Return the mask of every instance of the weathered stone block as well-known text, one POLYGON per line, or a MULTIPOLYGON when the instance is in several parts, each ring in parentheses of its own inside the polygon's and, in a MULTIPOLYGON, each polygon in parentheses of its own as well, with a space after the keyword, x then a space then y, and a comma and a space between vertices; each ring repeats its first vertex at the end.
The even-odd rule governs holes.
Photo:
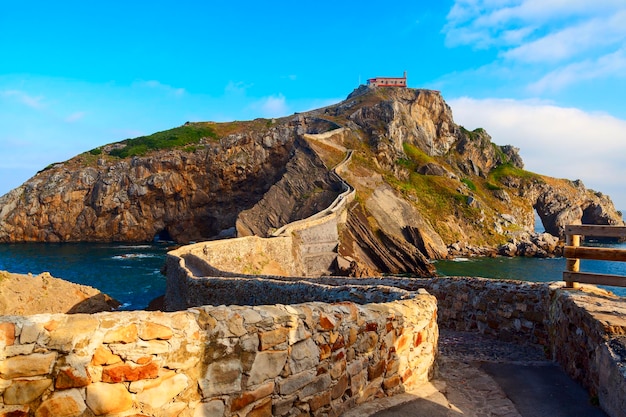
POLYGON ((122 361, 121 357, 112 353, 107 347, 103 346, 99 346, 94 353, 91 363, 96 366, 107 365, 111 365, 122 361))
POLYGON ((377 378, 383 374, 386 368, 386 362, 385 360, 381 360, 376 363, 375 364, 368 367, 368 378, 369 380, 373 380, 377 378))
POLYGON ((311 399, 308 402, 311 411, 316 411, 321 408, 330 404, 331 400, 331 397, 330 392, 327 391, 315 396, 311 399))
POLYGON ((324 313, 320 313, 318 324, 319 328, 320 328, 325 331, 333 330, 337 327, 337 322, 336 318, 331 316, 324 313))
POLYGON ((383 396, 384 394, 381 387, 382 385, 382 378, 379 378, 373 381, 372 381, 361 391, 361 395, 357 399, 357 404, 359 404, 374 398, 383 396))
POLYGON ((289 359, 289 364, 291 372, 295 374, 307 369, 314 367, 320 362, 320 350, 312 339, 307 339, 296 344, 291 347, 291 353, 289 359))
POLYGON ((401 381, 399 376, 398 375, 394 375, 393 377, 387 378, 383 380, 383 388, 386 390, 390 390, 400 385, 401 381))
POLYGON ((81 369, 77 369, 70 367, 66 367, 59 370, 55 380, 55 389, 64 389, 84 387, 91 383, 91 378, 89 374, 85 368, 81 369))
POLYGON ((141 392, 136 395, 137 401, 142 404, 146 404, 154 409, 158 409, 162 407, 166 404, 171 401, 188 387, 189 379, 185 374, 169 374, 168 376, 160 378, 156 381, 156 383, 148 388, 144 388, 141 392))
POLYGON ((305 386, 300 390, 299 397, 301 400, 310 396, 318 394, 326 390, 331 384, 331 378, 329 374, 324 374, 317 377, 311 382, 305 386))
POLYGON ((53 352, 49 353, 37 353, 29 355, 12 357, 0 362, 0 376, 6 379, 10 379, 22 377, 37 376, 45 375, 49 374, 56 359, 56 353, 53 352))
POLYGON ((227 359, 225 360, 211 363, 208 367, 203 379, 199 380, 199 384, 203 394, 204 398, 220 395, 230 394, 238 392, 242 390, 241 383, 243 369, 239 359, 227 359))
POLYGON ((52 379, 43 379, 39 380, 14 380, 12 384, 5 390, 3 397, 5 405, 25 405, 35 400, 41 396, 52 383, 52 379))
POLYGON ((281 373, 285 365, 287 359, 288 353, 287 351, 264 351, 262 352, 258 352, 255 357, 250 372, 250 376, 248 380, 248 386, 259 384, 269 379, 273 379, 281 373))
POLYGON ((15 324, 8 322, 2 322, 0 325, 0 346, 10 346, 14 344, 15 338, 15 324))
POLYGON ((135 361, 135 362, 141 358, 151 355, 161 355, 169 352, 170 346, 168 342, 159 340, 145 341, 141 340, 135 343, 119 344, 110 344, 108 345, 113 354, 119 355, 121 357, 125 360, 135 361))
POLYGON ((148 364, 137 366, 129 364, 111 365, 103 368, 102 377, 102 382, 114 383, 123 382, 130 382, 145 379, 153 379, 157 377, 159 368, 157 364, 153 362, 148 363, 148 364))
POLYGON ((86 389, 86 401, 87 405, 95 415, 101 415, 119 413, 129 410, 132 406, 132 399, 131 395, 123 384, 113 384, 98 382, 89 385, 86 389))
POLYGON ((153 340, 157 339, 162 340, 170 340, 173 336, 173 332, 171 328, 157 323, 149 322, 145 322, 140 328, 138 333, 139 337, 143 340, 153 340))
POLYGON ((132 343, 137 341, 138 333, 137 327, 134 323, 126 326, 116 328, 109 331, 105 334, 104 338, 103 343, 109 344, 116 343, 132 343))
POLYGON ((308 370, 291 376, 279 382, 279 393, 282 395, 287 395, 291 394, 300 389, 315 379, 316 375, 316 370, 308 370))
POLYGON ((339 398, 343 395, 346 390, 348 386, 348 377, 347 375, 343 375, 342 377, 338 379, 336 384, 333 387, 331 391, 331 396, 333 400, 339 398))
POLYGON ((274 381, 270 381, 260 386, 254 390, 244 392, 242 395, 234 399, 231 404, 231 411, 233 412, 237 411, 262 398, 272 395, 274 388, 274 381))
POLYGON ((199 403, 195 408, 194 412, 193 417, 224 417, 225 405, 221 400, 214 400, 204 403, 199 403))
POLYGON ((36 411, 35 417, 78 417, 83 415, 87 407, 79 390, 75 389, 65 390, 60 392, 56 392, 48 399, 43 402, 36 411))
POLYGON ((272 417, 272 402, 271 398, 267 398, 256 405, 253 408, 245 417, 272 417))
POLYGON ((287 342, 289 334, 289 329, 285 327, 281 327, 274 330, 259 333, 260 345, 260 350, 267 350, 278 345, 282 344, 287 342))
POLYGON ((98 320, 89 315, 78 314, 64 316, 64 320, 57 322, 50 331, 50 339, 48 343, 48 348, 66 352, 70 352, 77 345, 85 344, 92 336, 98 327, 98 320))

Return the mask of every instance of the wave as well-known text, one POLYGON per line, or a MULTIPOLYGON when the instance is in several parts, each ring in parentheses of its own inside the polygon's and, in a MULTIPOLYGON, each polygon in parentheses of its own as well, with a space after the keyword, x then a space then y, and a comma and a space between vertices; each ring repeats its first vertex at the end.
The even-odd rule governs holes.
POLYGON ((111 259, 121 260, 132 259, 133 259, 154 258, 158 256, 154 254, 133 253, 128 253, 126 254, 116 255, 111 257, 111 259))

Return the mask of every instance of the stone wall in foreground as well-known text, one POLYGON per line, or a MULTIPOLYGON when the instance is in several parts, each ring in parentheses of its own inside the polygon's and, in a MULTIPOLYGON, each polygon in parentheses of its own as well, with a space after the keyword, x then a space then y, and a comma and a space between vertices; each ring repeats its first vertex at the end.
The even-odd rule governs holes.
POLYGON ((287 288, 297 288, 296 294, 303 298, 320 296, 332 288, 355 302, 371 302, 384 292, 400 299, 423 288, 438 299, 438 325, 442 328, 464 331, 475 331, 508 341, 540 344, 544 346, 548 355, 559 363, 573 379, 578 381, 589 390, 591 396, 597 397, 601 407, 613 417, 626 417, 626 300, 592 286, 584 286, 579 290, 563 288, 563 283, 535 283, 466 277, 462 278, 407 278, 393 277, 356 279, 333 277, 307 278, 234 276, 221 278, 203 277, 190 277, 183 262, 173 257, 168 262, 168 290, 172 281, 181 283, 184 290, 177 300, 199 305, 205 300, 219 304, 220 300, 215 294, 226 294, 228 302, 233 297, 252 302, 263 293, 279 295, 287 288), (227 295, 223 288, 230 288, 227 295))
POLYGON ((47 314, 22 317, 0 316, 0 416, 96 416, 112 414, 173 417, 244 416, 339 415, 347 409, 372 398, 401 392, 429 379, 433 370, 437 346, 436 299, 422 291, 402 300, 361 305, 350 302, 325 303, 317 302, 287 305, 201 307, 177 312, 123 312, 82 315, 47 314))

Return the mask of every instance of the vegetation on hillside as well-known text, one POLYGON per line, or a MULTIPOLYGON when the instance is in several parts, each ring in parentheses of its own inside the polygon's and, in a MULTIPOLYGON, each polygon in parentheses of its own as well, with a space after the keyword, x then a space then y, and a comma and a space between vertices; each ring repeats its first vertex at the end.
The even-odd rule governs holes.
POLYGON ((153 150, 169 149, 186 146, 199 143, 201 139, 206 138, 216 139, 217 137, 215 130, 205 124, 186 124, 182 126, 150 135, 122 141, 126 146, 122 148, 113 149, 108 153, 112 156, 123 158, 135 156, 142 156, 153 150))

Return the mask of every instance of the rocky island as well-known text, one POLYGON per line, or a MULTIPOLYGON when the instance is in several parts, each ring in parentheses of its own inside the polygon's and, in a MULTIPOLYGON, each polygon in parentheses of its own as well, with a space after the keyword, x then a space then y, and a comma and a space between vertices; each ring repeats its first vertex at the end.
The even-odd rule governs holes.
POLYGON ((378 273, 413 273, 427 276, 434 272, 428 260, 463 254, 490 254, 546 256, 556 249, 556 238, 533 235, 536 210, 548 234, 560 239, 565 224, 624 224, 609 197, 585 187, 581 181, 557 179, 526 171, 516 148, 496 145, 484 129, 469 131, 454 122, 451 110, 438 91, 401 88, 373 88, 362 85, 339 104, 283 118, 224 123, 196 122, 151 135, 102 146, 58 164, 52 164, 19 187, 0 198, 0 242, 152 241, 156 236, 184 243, 237 235, 268 236, 286 224, 321 211, 342 192, 340 179, 332 175, 331 168, 343 159, 348 149, 355 153, 342 175, 356 190, 356 198, 348 208, 346 225, 339 233, 338 258, 352 265, 342 272, 354 275, 378 273))
MULTIPOLYGON (((467 131, 453 122, 451 111, 437 91, 361 87, 338 105, 278 119, 225 123, 189 123, 171 130, 100 147, 46 169, 0 199, 0 242, 149 241, 158 237, 189 244, 168 253, 165 271, 168 279, 164 311, 101 312, 94 314, 32 314, 0 316, 0 416, 252 416, 339 415, 367 401, 416 389, 432 378, 436 368, 439 328, 478 332, 514 342, 537 344, 595 396, 603 410, 620 417, 626 403, 623 352, 626 315, 621 298, 596 288, 566 289, 562 284, 433 277, 431 261, 455 253, 501 251, 510 254, 547 256, 569 223, 624 224, 608 197, 585 188, 579 181, 556 179, 525 171, 516 148, 495 145, 484 130, 467 131), (550 234, 533 235, 535 210, 550 234), (413 277, 376 275, 407 272, 413 277)), ((82 309, 85 296, 101 299, 101 294, 85 292, 77 302, 82 309)), ((50 275, 41 274, 42 292, 52 283, 50 275)), ((66 313, 88 312, 59 306, 54 307, 66 313)))

